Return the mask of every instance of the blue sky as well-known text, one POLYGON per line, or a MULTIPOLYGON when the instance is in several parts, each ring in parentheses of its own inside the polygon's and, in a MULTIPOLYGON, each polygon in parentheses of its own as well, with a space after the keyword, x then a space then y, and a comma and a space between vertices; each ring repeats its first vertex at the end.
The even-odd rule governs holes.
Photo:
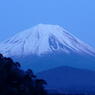
POLYGON ((17 33, 18 32, 22 31, 35 25, 40 23, 47 24, 57 24, 62 26, 70 32, 72 33, 82 40, 86 42, 94 47, 95 47, 95 0, 0 0, 0 41, 1 41, 17 33))

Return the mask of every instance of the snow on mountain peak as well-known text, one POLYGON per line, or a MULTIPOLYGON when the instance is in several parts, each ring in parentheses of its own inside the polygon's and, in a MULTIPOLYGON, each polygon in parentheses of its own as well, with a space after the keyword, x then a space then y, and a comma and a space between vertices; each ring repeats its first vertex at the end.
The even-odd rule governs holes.
POLYGON ((0 52, 2 53, 6 56, 22 56, 34 54, 38 55, 47 53, 52 52, 60 51, 61 52, 65 53, 69 53, 73 52, 81 54, 84 53, 88 54, 93 55, 95 54, 95 50, 93 48, 81 41, 77 38, 68 32, 63 28, 58 25, 38 24, 40 25, 34 26, 34 27, 19 33, 15 35, 9 39, 5 41, 3 41, 0 45, 0 52))

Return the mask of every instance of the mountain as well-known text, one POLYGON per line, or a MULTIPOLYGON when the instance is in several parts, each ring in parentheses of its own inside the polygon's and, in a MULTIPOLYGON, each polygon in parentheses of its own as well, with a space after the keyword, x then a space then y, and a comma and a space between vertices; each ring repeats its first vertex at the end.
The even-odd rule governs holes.
MULTIPOLYGON (((67 95, 95 95, 95 70, 94 72, 89 70, 81 69, 72 68, 67 66, 63 66, 56 68, 45 71, 38 74, 38 75, 41 79, 43 77, 48 83, 47 87, 48 91, 52 92, 51 91, 54 93, 56 91, 60 92, 58 93, 63 93, 67 95)), ((60 95, 64 95, 62 94, 57 94, 60 95)), ((54 95, 56 95, 55 93, 54 95)))
POLYGON ((39 77, 46 79, 48 85, 47 87, 51 89, 51 88, 58 89, 58 91, 67 91, 73 92, 82 90, 87 91, 85 90, 93 92, 95 87, 95 49, 90 46, 68 32, 63 28, 58 25, 50 25, 44 24, 40 24, 36 26, 34 26, 34 27, 19 33, 8 39, 0 43, 0 51, 4 56, 11 57, 16 61, 19 61, 21 64, 23 69, 32 68, 33 71, 38 74, 39 77))
POLYGON ((62 52, 68 54, 72 53, 72 52, 80 54, 84 54, 95 55, 95 49, 94 49, 88 45, 81 41, 77 38, 68 32, 63 28, 57 25, 50 25, 44 24, 40 24, 34 27, 19 33, 9 39, 5 41, 0 44, 0 52, 4 54, 6 56, 19 56, 36 55, 40 55, 50 53, 57 52, 55 51, 59 52, 62 52))
POLYGON ((0 52, 5 56, 11 57, 15 59, 17 61, 21 62, 22 67, 23 69, 32 68, 36 72, 41 72, 50 69, 62 66, 64 65, 79 68, 83 68, 88 69, 95 70, 95 61, 93 57, 95 56, 95 49, 93 48, 81 41, 77 38, 68 32, 63 28, 58 25, 38 24, 40 25, 34 26, 34 27, 19 33, 10 38, 6 40, 1 43, 0 44, 0 52))

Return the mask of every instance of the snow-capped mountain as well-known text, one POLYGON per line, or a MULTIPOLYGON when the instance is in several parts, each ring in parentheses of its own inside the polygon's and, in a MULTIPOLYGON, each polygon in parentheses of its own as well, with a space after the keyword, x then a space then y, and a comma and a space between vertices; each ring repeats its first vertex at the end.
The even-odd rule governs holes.
POLYGON ((50 25, 44 24, 40 24, 34 27, 19 33, 15 35, 7 40, 3 41, 0 45, 0 52, 4 54, 6 56, 21 56, 19 57, 24 56, 31 55, 35 54, 33 55, 38 55, 50 53, 59 52, 67 54, 69 54, 73 52, 74 53, 82 54, 95 55, 95 50, 93 48, 81 41, 77 38, 68 32, 63 28, 57 25, 50 25))
POLYGON ((87 91, 91 92, 95 92, 95 89, 94 90, 93 87, 95 88, 95 53, 95 49, 93 48, 81 41, 79 39, 68 32, 63 28, 57 25, 51 25, 43 24, 39 24, 39 25, 19 33, 8 39, 0 43, 0 53, 1 53, 5 56, 11 57, 15 60, 20 62, 22 66, 20 66, 24 69, 26 69, 31 68, 34 72, 38 74, 39 77, 43 78, 47 81, 48 85, 48 88, 52 89, 56 89, 59 91, 66 92, 70 91, 70 93, 75 91, 79 93, 82 91, 84 92, 87 91))

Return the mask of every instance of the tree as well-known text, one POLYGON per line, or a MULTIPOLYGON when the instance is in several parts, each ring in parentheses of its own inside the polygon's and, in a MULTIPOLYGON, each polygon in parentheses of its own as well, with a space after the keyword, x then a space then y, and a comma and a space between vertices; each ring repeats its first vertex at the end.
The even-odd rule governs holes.
POLYGON ((29 69, 26 71, 20 69, 20 63, 16 62, 15 62, 10 58, 3 57, 2 53, 1 55, 0 53, 0 95, 47 95, 47 93, 45 89, 44 90, 44 86, 46 83, 45 81, 41 79, 37 79, 37 78, 33 73, 31 69, 29 69))

